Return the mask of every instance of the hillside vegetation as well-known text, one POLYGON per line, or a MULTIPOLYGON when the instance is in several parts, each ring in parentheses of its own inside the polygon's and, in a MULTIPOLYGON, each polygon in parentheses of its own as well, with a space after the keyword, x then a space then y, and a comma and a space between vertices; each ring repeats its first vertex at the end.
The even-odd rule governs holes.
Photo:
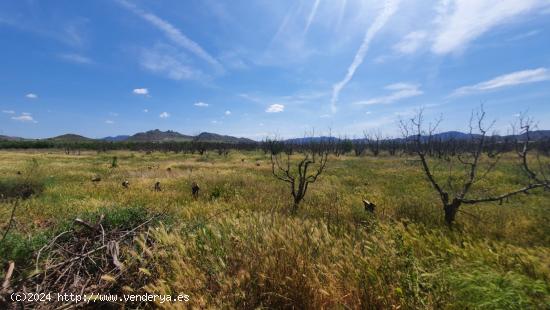
MULTIPOLYGON (((438 196, 430 186, 415 157, 330 155, 326 170, 311 187, 296 214, 288 212, 292 202, 287 184, 273 178, 269 156, 261 152, 230 152, 225 156, 208 152, 203 155, 119 151, 103 153, 83 152, 77 156, 58 151, 0 151, 0 190, 5 195, 0 204, 1 232, 5 229, 15 198, 19 198, 12 228, 0 245, 0 258, 3 264, 10 260, 15 262, 14 283, 33 283, 37 267, 39 272, 60 257, 40 250, 62 232, 69 231, 76 237, 58 239, 61 245, 86 239, 82 247, 101 240, 102 232, 97 232, 97 239, 73 221, 78 218, 89 223, 102 223, 103 238, 118 238, 121 247, 118 257, 124 268, 99 268, 88 261, 90 274, 82 273, 64 283, 44 280, 43 290, 78 289, 85 293, 126 293, 189 294, 188 303, 128 303, 127 307, 196 308, 395 309, 549 309, 550 303, 550 193, 541 189, 503 201, 462 207, 453 230, 445 225, 438 196), (374 215, 364 210, 363 198, 377 204, 374 215), (132 238, 123 239, 125 233, 145 223, 132 238), (32 188, 32 193, 23 197, 17 187, 32 188), (193 181, 201 187, 195 199, 191 191, 193 181), (157 180, 162 190, 153 190, 157 180), (129 183, 128 189, 121 185, 126 179, 129 183)), ((522 185, 521 172, 513 154, 503 156, 495 171, 481 181, 483 193, 496 193, 522 185)), ((434 161, 435 175, 441 175, 445 172, 434 161)))

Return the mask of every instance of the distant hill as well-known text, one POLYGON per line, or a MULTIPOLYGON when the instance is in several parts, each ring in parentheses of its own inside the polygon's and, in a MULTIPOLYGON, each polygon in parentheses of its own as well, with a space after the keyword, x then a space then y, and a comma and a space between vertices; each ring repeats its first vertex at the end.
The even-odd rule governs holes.
POLYGON ((111 142, 117 142, 129 140, 128 139, 132 136, 128 135, 119 135, 115 136, 110 136, 99 139, 100 140, 111 142))
POLYGON ((21 141, 26 140, 26 139, 18 137, 14 137, 10 136, 0 135, 0 141, 21 141))
POLYGON ((286 142, 298 144, 310 143, 315 142, 313 143, 324 142, 332 142, 342 140, 346 140, 334 137, 320 136, 322 137, 312 137, 294 138, 285 140, 286 142))
POLYGON ((231 136, 215 134, 216 133, 213 133, 203 132, 193 138, 195 141, 210 142, 215 142, 236 143, 251 143, 255 142, 255 141, 245 138, 239 138, 231 136))
MULTIPOLYGON (((473 138, 477 138, 481 136, 478 134, 473 134, 465 133, 454 131, 445 132, 434 134, 433 138, 444 140, 442 141, 447 141, 452 139, 457 140, 465 140, 473 138)), ((530 140, 535 141, 550 138, 550 130, 539 130, 535 131, 530 131, 530 140)), ((525 133, 520 135, 503 135, 505 136, 497 135, 493 135, 495 136, 487 135, 490 137, 495 137, 499 140, 510 139, 517 139, 522 140, 526 137, 525 133)))
POLYGON ((453 140, 451 139, 458 140, 464 140, 473 138, 481 136, 477 134, 472 134, 455 131, 447 131, 449 132, 445 132, 434 134, 433 136, 434 138, 444 140, 453 140))
POLYGON ((129 137, 126 141, 137 142, 152 142, 175 141, 189 141, 193 140, 193 136, 184 135, 174 131, 169 130, 167 131, 161 131, 158 129, 157 129, 139 133, 129 137))
MULTIPOLYGON (((478 134, 472 134, 455 131, 446 131, 448 132, 435 133, 432 137, 432 139, 444 141, 455 140, 467 140, 473 138, 477 138, 481 136, 478 134)), ((284 140, 285 142, 296 143, 296 144, 314 142, 338 141, 345 140, 345 138, 329 137, 324 136, 320 137, 313 137, 293 138, 284 140)), ((530 132, 530 140, 535 141, 545 139, 550 139, 550 130, 539 130, 530 132)), ((498 140, 511 139, 517 139, 521 140, 525 138, 525 134, 520 135, 507 135, 503 136, 497 135, 493 136, 498 140)), ((350 139, 353 141, 367 141, 367 138, 359 138, 357 139, 350 139)), ((388 140, 402 141, 404 139, 400 137, 391 139, 388 140)), ((424 135, 422 138, 426 139, 429 137, 424 135)), ((409 137, 412 138, 413 136, 409 137)))
MULTIPOLYGON (((530 132, 530 139, 533 140, 538 140, 550 138, 550 130, 536 130, 538 131, 534 131, 530 132)), ((524 134, 520 135, 520 138, 524 139, 526 136, 527 135, 524 134)))
POLYGON ((65 135, 55 136, 57 137, 48 138, 47 140, 59 141, 66 142, 79 142, 92 141, 95 139, 88 138, 80 135, 74 134, 63 134, 65 135))

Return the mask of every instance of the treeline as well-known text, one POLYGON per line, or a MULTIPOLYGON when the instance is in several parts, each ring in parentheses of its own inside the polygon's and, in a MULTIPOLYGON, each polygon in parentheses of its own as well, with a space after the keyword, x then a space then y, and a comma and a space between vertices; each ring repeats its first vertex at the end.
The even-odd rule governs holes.
MULTIPOLYGON (((391 156, 414 155, 416 150, 415 145, 417 136, 412 136, 407 138, 393 139, 372 138, 358 139, 348 139, 332 138, 293 140, 289 141, 268 139, 258 142, 248 142, 236 143, 189 141, 181 142, 121 142, 91 141, 67 142, 44 140, 0 141, 0 149, 62 149, 67 154, 73 154, 83 151, 91 151, 104 152, 116 150, 124 150, 150 152, 167 152, 197 154, 203 154, 212 152, 222 155, 227 155, 231 150, 252 151, 262 151, 267 154, 277 154, 282 152, 287 154, 300 153, 307 151, 327 151, 332 154, 338 156, 345 154, 378 156, 382 154, 387 154, 391 156)), ((450 138, 442 138, 432 135, 419 137, 426 146, 427 156, 441 158, 453 157, 473 150, 478 147, 478 137, 456 139, 450 138)), ((482 150, 491 157, 501 153, 514 151, 526 140, 520 137, 506 137, 488 136, 482 150)), ((530 141, 531 148, 546 156, 550 156, 550 139, 541 139, 534 141, 530 141)))
POLYGON ((202 155, 207 152, 215 151, 221 155, 226 154, 232 149, 239 150, 255 150, 259 148, 259 143, 238 143, 206 142, 195 141, 175 142, 170 141, 162 142, 130 142, 90 141, 66 142, 46 140, 25 140, 23 141, 0 141, 0 149, 60 149, 64 150, 66 154, 73 154, 82 151, 91 151, 104 152, 116 150, 124 150, 150 152, 156 151, 163 152, 188 153, 197 153, 202 155))

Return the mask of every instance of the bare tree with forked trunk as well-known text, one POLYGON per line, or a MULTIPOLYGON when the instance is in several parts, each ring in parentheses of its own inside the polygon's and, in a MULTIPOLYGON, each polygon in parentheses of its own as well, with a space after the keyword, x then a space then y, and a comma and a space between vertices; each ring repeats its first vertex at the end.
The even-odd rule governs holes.
POLYGON ((309 185, 317 181, 318 177, 322 174, 326 166, 330 149, 326 143, 320 142, 312 142, 308 147, 303 149, 297 156, 301 156, 301 158, 294 162, 290 152, 275 152, 275 149, 271 153, 271 158, 272 174, 279 180, 289 183, 291 192, 293 199, 292 211, 294 214, 298 210, 300 203, 306 195, 309 185))
POLYGON ((401 121, 400 125, 406 141, 411 144, 415 153, 419 158, 424 173, 432 187, 439 194, 443 207, 445 222, 451 227, 462 205, 470 205, 488 202, 500 202, 517 194, 526 193, 537 188, 544 188, 549 189, 549 181, 541 165, 539 171, 535 171, 529 164, 528 156, 530 149, 530 129, 532 122, 522 118, 520 122, 522 140, 516 142, 520 146, 518 152, 521 167, 526 175, 526 184, 519 188, 498 195, 482 197, 471 197, 472 187, 494 170, 500 160, 500 154, 491 153, 484 161, 488 162, 482 165, 482 157, 486 152, 489 139, 487 133, 494 123, 487 126, 484 122, 486 115, 482 106, 477 113, 473 113, 470 122, 470 127, 468 147, 455 155, 456 160, 450 158, 446 161, 448 174, 446 182, 440 182, 434 174, 435 166, 428 161, 429 153, 433 150, 434 134, 442 119, 425 127, 422 110, 408 122, 401 121), (466 173, 463 178, 455 178, 453 171, 453 166, 456 161, 466 173))

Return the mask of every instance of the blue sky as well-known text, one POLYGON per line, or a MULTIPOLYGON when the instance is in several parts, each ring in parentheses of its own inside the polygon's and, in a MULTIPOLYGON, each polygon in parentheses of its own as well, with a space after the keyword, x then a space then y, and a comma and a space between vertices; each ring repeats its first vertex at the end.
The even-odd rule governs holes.
POLYGON ((399 135, 397 122, 423 107, 427 117, 443 117, 442 130, 466 130, 471 111, 483 104, 490 118, 496 120, 495 130, 504 134, 518 114, 526 111, 538 121, 540 129, 550 129, 550 0, 521 0, 361 1, 357 0, 221 1, 210 0, 174 1, 132 0, 54 1, 6 0, 0 3, 0 134, 36 138, 48 137, 70 132, 92 137, 134 133, 157 128, 195 134, 205 131, 262 139, 269 135, 284 137, 302 136, 308 132, 361 137, 365 131, 377 131, 389 135, 399 135))

